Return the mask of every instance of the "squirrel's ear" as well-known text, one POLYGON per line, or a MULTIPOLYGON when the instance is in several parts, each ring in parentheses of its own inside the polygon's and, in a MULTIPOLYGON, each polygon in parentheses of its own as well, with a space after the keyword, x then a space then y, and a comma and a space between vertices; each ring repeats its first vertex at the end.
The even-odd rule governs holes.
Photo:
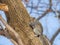
POLYGON ((0 3, 0 10, 6 11, 7 13, 8 9, 8 5, 0 3))

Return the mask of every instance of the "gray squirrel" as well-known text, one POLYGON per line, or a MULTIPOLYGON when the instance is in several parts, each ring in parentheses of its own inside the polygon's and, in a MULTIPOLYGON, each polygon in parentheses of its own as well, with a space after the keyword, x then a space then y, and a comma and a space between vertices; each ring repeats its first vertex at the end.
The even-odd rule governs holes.
POLYGON ((31 28, 32 28, 34 33, 35 33, 35 36, 40 37, 38 38, 42 41, 43 45, 47 45, 45 44, 50 45, 51 45, 50 41, 48 39, 44 34, 43 36, 43 29, 42 25, 39 21, 34 18, 31 18, 30 23, 29 24, 31 28), (44 43, 43 44, 43 42, 44 42, 44 43))
POLYGON ((34 18, 32 18, 31 17, 30 22, 29 24, 31 28, 32 28, 34 33, 36 34, 34 35, 38 37, 43 34, 43 29, 42 25, 39 21, 34 18))

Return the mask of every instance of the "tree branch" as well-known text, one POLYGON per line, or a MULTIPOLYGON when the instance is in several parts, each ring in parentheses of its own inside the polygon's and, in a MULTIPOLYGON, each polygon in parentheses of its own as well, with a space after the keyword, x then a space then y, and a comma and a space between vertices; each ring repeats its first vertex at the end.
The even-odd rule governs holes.
POLYGON ((45 16, 46 16, 46 14, 52 11, 51 7, 52 9, 52 0, 49 0, 49 7, 50 5, 49 9, 46 10, 42 15, 43 16, 40 16, 36 19, 38 20, 45 16))
POLYGON ((15 31, 14 30, 11 26, 9 26, 5 20, 0 16, 0 19, 2 22, 6 27, 8 31, 12 32, 12 33, 16 39, 19 45, 24 45, 18 33, 15 31))
POLYGON ((52 45, 56 37, 60 32, 60 29, 58 29, 58 30, 53 36, 50 41, 51 43, 52 45))

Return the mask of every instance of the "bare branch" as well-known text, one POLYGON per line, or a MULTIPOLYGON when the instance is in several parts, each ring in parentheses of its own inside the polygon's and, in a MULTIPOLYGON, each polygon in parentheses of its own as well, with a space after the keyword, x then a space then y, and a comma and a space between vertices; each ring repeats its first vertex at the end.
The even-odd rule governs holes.
POLYGON ((50 41, 51 43, 52 45, 56 37, 60 32, 60 29, 58 29, 58 30, 53 36, 50 41))
POLYGON ((50 10, 49 9, 43 13, 42 16, 40 16, 36 19, 39 20, 43 17, 48 13, 52 10, 50 10))
POLYGON ((10 38, 11 42, 15 45, 19 45, 18 44, 15 40, 11 39, 10 38))
POLYGON ((45 16, 46 14, 52 11, 51 7, 52 9, 52 0, 49 0, 50 4, 49 2, 49 6, 50 6, 48 10, 43 13, 41 17, 40 15, 37 19, 38 20, 45 16))
POLYGON ((53 8, 52 7, 52 0, 49 0, 49 7, 50 5, 49 9, 53 8))
POLYGON ((8 31, 12 32, 13 35, 16 39, 19 45, 24 45, 18 33, 9 25, 8 24, 2 17, 1 15, 0 18, 0 19, 2 22, 6 27, 8 31))

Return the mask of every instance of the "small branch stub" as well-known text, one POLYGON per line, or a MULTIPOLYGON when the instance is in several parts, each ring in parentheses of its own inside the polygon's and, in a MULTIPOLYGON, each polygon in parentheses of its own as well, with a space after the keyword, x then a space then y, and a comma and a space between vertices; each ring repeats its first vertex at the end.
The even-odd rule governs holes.
POLYGON ((8 5, 0 3, 0 10, 6 11, 7 13, 8 9, 8 5))

